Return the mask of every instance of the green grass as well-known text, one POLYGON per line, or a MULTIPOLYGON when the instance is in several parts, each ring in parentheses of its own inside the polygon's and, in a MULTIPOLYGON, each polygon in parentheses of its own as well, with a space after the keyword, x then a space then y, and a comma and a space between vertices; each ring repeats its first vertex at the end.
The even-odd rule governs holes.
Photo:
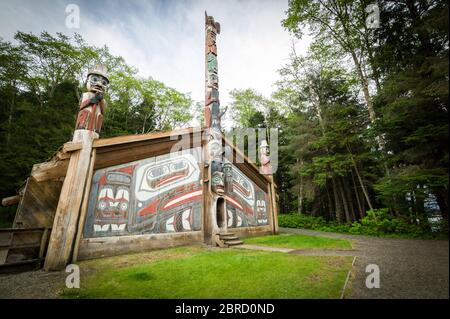
POLYGON ((65 289, 61 296, 65 298, 339 298, 348 271, 351 267, 352 257, 314 257, 272 252, 252 251, 233 249, 211 249, 199 247, 184 247, 146 253, 81 262, 81 289, 65 289))
POLYGON ((257 237, 248 238, 244 240, 246 244, 252 244, 266 246, 285 248, 300 249, 353 249, 350 241, 342 239, 337 239, 314 236, 305 235, 299 234, 284 234, 282 235, 277 235, 257 237))

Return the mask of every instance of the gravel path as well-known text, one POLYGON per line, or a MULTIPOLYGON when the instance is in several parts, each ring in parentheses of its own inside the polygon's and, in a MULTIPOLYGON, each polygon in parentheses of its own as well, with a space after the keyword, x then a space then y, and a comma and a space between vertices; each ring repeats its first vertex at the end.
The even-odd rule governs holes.
POLYGON ((351 280, 344 298, 449 298, 449 240, 428 240, 394 239, 352 235, 297 229, 280 228, 280 232, 287 233, 296 233, 326 237, 347 239, 352 241, 354 250, 350 251, 356 258, 351 280), (366 266, 370 264, 377 264, 380 270, 380 288, 367 289, 365 285, 366 276, 370 274, 365 272, 366 266))
POLYGON ((0 299, 10 298, 19 299, 51 299, 56 298, 61 289, 64 285, 65 279, 68 274, 63 271, 61 272, 46 272, 42 270, 30 271, 13 274, 4 274, 0 275, 0 299))

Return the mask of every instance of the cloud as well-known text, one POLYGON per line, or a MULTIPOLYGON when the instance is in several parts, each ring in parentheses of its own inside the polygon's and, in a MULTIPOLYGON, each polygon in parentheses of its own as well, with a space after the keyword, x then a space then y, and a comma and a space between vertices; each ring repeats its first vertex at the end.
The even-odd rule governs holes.
MULTIPOLYGON (((47 0, 37 1, 12 1, 0 0, 0 36, 7 40, 12 40, 15 32, 19 30, 37 34, 45 30, 53 33, 60 32, 71 36, 74 32, 80 33, 88 43, 100 46, 107 45, 113 54, 123 56, 128 64, 138 67, 140 76, 146 77, 150 76, 178 90, 186 93, 190 92, 193 99, 201 102, 204 98, 204 9, 221 23, 221 33, 218 37, 219 84, 222 106, 231 102, 228 93, 235 88, 253 88, 268 97, 274 89, 273 84, 278 78, 277 71, 288 57, 291 44, 291 36, 280 26, 287 6, 287 0, 262 1, 258 0, 241 1, 237 0, 225 1, 120 1, 116 0, 104 1, 47 0), (70 3, 78 4, 80 8, 80 30, 68 29, 65 25, 65 6, 70 3)), ((305 53, 309 40, 304 40, 297 43, 298 53, 305 53)))

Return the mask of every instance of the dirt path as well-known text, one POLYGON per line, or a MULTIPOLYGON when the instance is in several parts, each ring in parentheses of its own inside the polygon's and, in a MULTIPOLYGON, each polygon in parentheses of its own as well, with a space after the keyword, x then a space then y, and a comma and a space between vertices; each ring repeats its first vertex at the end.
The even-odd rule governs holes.
POLYGON ((449 242, 442 240, 415 240, 382 238, 313 231, 309 230, 280 228, 280 232, 288 233, 298 233, 326 237, 347 239, 352 241, 354 248, 353 254, 357 256, 349 289, 344 298, 449 298, 449 242), (380 270, 380 288, 367 289, 365 283, 367 274, 365 270, 368 264, 377 264, 380 270))

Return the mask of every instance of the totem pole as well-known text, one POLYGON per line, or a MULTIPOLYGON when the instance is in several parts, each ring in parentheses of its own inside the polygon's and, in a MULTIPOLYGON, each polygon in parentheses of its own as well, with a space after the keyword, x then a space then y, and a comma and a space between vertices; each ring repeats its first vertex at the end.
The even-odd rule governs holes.
POLYGON ((206 35, 205 44, 205 71, 206 75, 205 96, 205 127, 207 128, 208 148, 208 155, 211 165, 211 190, 215 193, 221 196, 224 192, 223 157, 222 140, 222 136, 220 119, 222 115, 220 111, 218 84, 218 69, 217 56, 216 35, 220 33, 220 24, 214 21, 214 18, 205 12, 205 31, 206 35))
POLYGON ((76 125, 76 130, 83 129, 93 131, 97 133, 100 133, 103 120, 103 114, 106 107, 106 102, 103 98, 105 92, 109 83, 105 66, 101 65, 97 65, 94 69, 89 72, 86 81, 86 85, 88 92, 83 93, 80 104, 76 125))
POLYGON ((260 147, 260 160, 261 166, 260 170, 261 174, 268 175, 272 175, 272 168, 270 156, 270 149, 268 144, 266 140, 262 140, 260 147))
POLYGON ((93 148, 94 140, 99 138, 99 133, 101 129, 106 102, 104 100, 104 94, 109 83, 104 66, 98 65, 88 74, 86 85, 88 92, 82 94, 75 130, 71 144, 75 151, 70 153, 70 159, 58 202, 44 266, 44 270, 62 270, 68 263, 77 259, 77 253, 87 209, 88 198, 95 159, 96 152, 93 148))
POLYGON ((209 214, 205 219, 205 241, 214 241, 214 236, 224 230, 225 210, 224 196, 225 192, 224 159, 224 152, 222 144, 221 117, 219 97, 218 84, 218 70, 217 55, 216 36, 220 31, 220 24, 205 12, 205 114, 205 163, 207 166, 206 173, 210 182, 208 187, 206 185, 205 194, 208 194, 205 205, 208 207, 209 214))

